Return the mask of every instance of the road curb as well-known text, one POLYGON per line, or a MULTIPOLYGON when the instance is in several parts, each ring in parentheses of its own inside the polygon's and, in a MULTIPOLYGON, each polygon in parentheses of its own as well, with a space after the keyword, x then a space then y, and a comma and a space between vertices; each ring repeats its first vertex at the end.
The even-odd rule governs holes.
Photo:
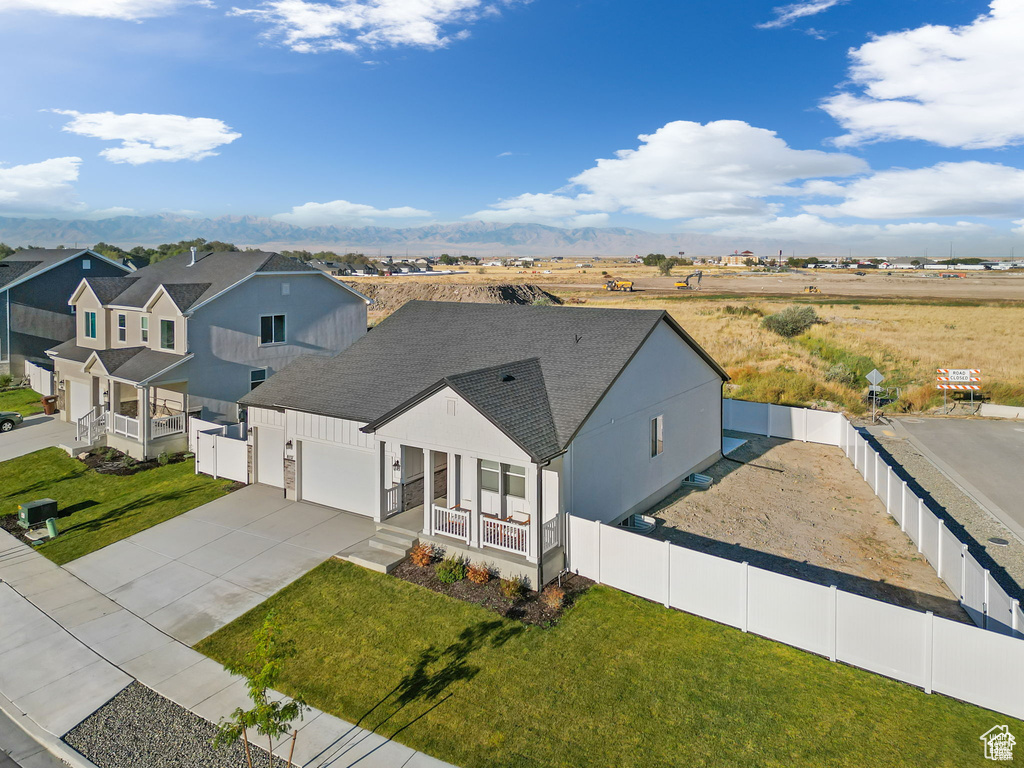
POLYGON ((0 710, 25 733, 48 752, 55 757, 73 768, 98 768, 98 767, 60 739, 37 724, 28 714, 23 712, 12 702, 0 693, 0 710))

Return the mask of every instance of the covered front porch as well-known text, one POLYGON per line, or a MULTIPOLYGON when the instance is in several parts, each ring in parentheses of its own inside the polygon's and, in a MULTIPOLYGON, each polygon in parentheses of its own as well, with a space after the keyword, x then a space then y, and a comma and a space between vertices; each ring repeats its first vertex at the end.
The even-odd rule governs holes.
POLYGON ((187 382, 162 383, 158 385, 133 383, 109 377, 96 377, 99 402, 89 411, 77 419, 77 442, 92 444, 104 436, 108 445, 141 460, 154 457, 166 451, 170 453, 182 450, 187 446, 186 428, 187 382))
POLYGON ((501 561, 509 566, 532 566, 533 571, 556 550, 561 551, 560 467, 551 464, 541 467, 534 463, 515 464, 498 456, 488 456, 403 444, 385 446, 381 453, 384 462, 381 519, 385 525, 418 534, 419 538, 458 551, 471 560, 501 561))

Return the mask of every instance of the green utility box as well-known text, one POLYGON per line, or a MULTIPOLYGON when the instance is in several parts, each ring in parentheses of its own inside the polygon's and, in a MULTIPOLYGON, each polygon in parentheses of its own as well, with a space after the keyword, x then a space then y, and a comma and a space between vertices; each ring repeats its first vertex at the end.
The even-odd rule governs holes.
POLYGON ((22 528, 26 530, 38 525, 44 524, 48 518, 57 518, 57 502, 51 498, 46 498, 24 503, 19 505, 18 518, 18 523, 22 528))

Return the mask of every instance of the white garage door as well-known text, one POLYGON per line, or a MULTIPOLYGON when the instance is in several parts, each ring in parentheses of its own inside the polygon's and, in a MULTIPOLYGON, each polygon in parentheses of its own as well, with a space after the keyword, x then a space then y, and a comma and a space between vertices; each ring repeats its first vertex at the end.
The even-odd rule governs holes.
POLYGON ((69 379, 70 385, 70 412, 72 420, 76 422, 93 408, 92 397, 92 387, 90 383, 84 383, 69 379))
POLYGON ((256 428, 256 482, 280 488, 284 487, 283 461, 284 457, 284 430, 260 426, 256 428))
POLYGON ((303 441, 300 445, 300 495, 303 500, 373 517, 375 499, 375 484, 379 475, 376 452, 303 441))

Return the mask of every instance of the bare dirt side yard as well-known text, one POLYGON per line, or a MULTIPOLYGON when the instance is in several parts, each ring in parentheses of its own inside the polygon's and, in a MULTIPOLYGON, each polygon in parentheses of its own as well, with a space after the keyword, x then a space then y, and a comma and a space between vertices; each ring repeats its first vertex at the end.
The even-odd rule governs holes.
POLYGON ((674 494, 649 513, 660 520, 653 536, 693 549, 828 586, 833 585, 845 591, 969 623, 969 619, 955 598, 892 518, 839 448, 738 433, 728 433, 749 441, 705 472, 715 479, 709 490, 685 490, 674 494))

